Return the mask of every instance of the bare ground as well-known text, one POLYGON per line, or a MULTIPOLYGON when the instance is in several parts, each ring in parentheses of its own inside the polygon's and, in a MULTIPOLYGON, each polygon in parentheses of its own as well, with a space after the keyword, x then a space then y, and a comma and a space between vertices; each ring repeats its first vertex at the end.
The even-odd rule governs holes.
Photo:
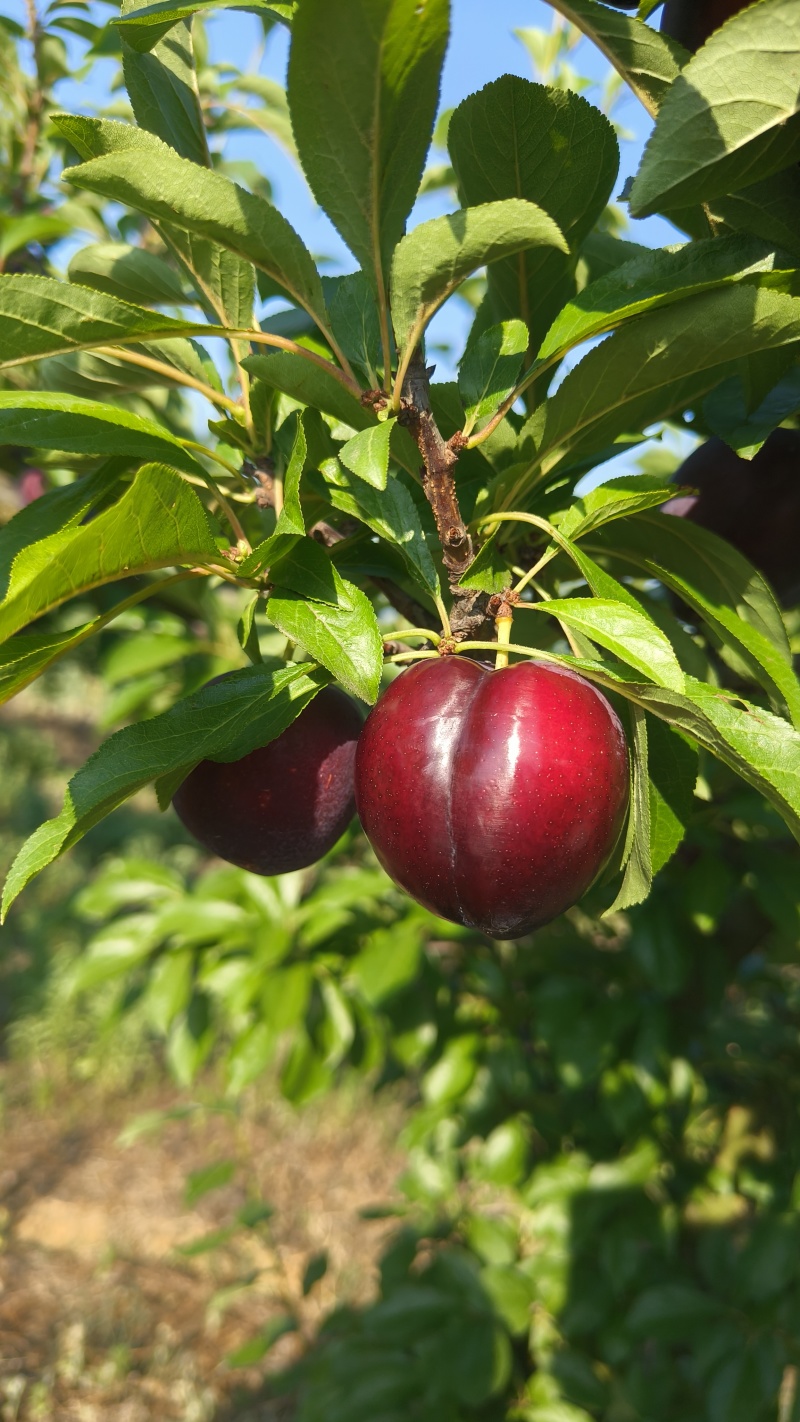
POLYGON ((0 1127, 0 1417, 3 1422, 148 1422, 203 1422, 235 1416, 245 1422, 284 1422, 292 1416, 291 1400, 270 1395, 269 1374, 292 1360, 313 1336, 316 1321, 337 1302, 367 1299, 374 1290, 376 1260, 386 1236, 387 1224, 363 1221, 358 1211, 391 1200, 401 1160, 395 1145, 400 1108, 373 1109, 365 1099, 333 1098, 297 1114, 278 1101, 252 1099, 235 1115, 202 1107, 124 1146, 119 1133, 140 1112, 178 1106, 178 1095, 162 1089, 132 1101, 86 1101, 78 1088, 45 1115, 17 1104, 0 1127), (265 1227, 242 1231, 215 1249, 192 1256, 178 1251, 232 1222, 244 1201, 260 1197, 276 1211, 265 1227), (225 1360, 289 1309, 299 1312, 302 1331, 283 1336, 259 1365, 233 1368, 225 1360), (232 1180, 192 1201, 186 1195, 187 1178, 219 1161, 236 1162, 232 1180), (323 1252, 329 1256, 329 1270, 304 1299, 301 1285, 309 1260, 323 1252))

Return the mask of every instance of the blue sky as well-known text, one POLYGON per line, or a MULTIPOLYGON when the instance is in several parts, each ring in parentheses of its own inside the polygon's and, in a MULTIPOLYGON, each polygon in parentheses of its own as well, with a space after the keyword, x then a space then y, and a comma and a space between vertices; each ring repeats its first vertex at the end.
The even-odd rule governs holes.
MULTIPOLYGON (((452 108, 470 93, 508 72, 535 79, 530 54, 514 31, 536 27, 549 31, 554 24, 554 11, 542 0, 496 0, 489 6, 486 0, 452 0, 452 33, 442 79, 442 109, 452 108)), ((315 204, 303 177, 279 145, 261 134, 247 132, 230 135, 225 149, 232 158, 247 158, 259 164, 272 183, 274 201, 330 272, 351 270, 355 263, 330 222, 315 204)), ((257 66, 266 75, 284 82, 288 52, 288 32, 277 26, 264 49, 261 28, 253 14, 226 10, 207 22, 211 59, 245 70, 257 66)), ((638 102, 625 88, 614 110, 614 118, 631 136, 621 142, 621 167, 617 193, 627 176, 635 172, 653 122, 638 102)), ((57 92, 57 100, 67 111, 91 113, 105 106, 117 62, 103 61, 95 65, 87 79, 62 81, 57 92)), ((430 332, 430 340, 460 350, 471 317, 464 302, 453 301, 438 315, 430 332)), ((586 91, 586 97, 599 104, 602 85, 610 72, 603 56, 585 39, 569 57, 574 69, 595 81, 596 87, 586 91)), ((683 239, 660 217, 630 222, 626 236, 655 247, 683 239)), ((432 194, 420 200, 411 218, 411 224, 447 209, 441 194, 432 194)), ((0 11, 25 23, 24 0, 0 0, 0 11)), ((453 358, 439 352, 437 378, 448 378, 453 372, 453 358)), ((71 60, 76 63, 81 52, 77 41, 69 40, 71 60)), ((64 266, 78 242, 63 243, 64 266)), ((630 457, 621 455, 614 472, 630 467, 630 457)), ((98 17, 114 13, 108 5, 94 7, 98 17)))

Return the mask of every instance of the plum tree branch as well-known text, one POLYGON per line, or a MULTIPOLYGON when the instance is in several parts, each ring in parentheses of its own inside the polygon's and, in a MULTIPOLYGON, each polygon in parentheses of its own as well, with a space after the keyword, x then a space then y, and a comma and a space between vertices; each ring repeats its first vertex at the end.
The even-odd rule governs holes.
POLYGON ((409 430, 417 445, 423 460, 423 488, 434 515, 444 560, 452 587, 468 568, 474 557, 471 538, 460 512, 453 470, 459 454, 444 440, 431 409, 429 375, 421 352, 417 350, 408 367, 399 422, 409 430))
POLYGON ((431 407, 430 375, 419 347, 409 362, 403 385, 403 393, 398 421, 407 428, 414 439, 423 461, 422 485, 433 513, 453 601, 449 619, 453 637, 457 641, 476 634, 486 622, 487 594, 461 588, 460 580, 475 558, 472 540, 461 514, 453 470, 458 458, 458 439, 446 442, 439 429, 431 407))
POLYGON ((442 609, 443 625, 456 642, 482 634, 487 635, 492 625, 488 616, 489 594, 460 586, 460 580, 475 558, 472 540, 461 514, 453 470, 463 444, 456 435, 449 443, 442 436, 431 407, 429 377, 422 352, 418 347, 408 365, 403 384, 403 394, 398 422, 406 426, 416 443, 423 461, 422 485, 433 513, 453 601, 448 620, 446 612, 442 609))

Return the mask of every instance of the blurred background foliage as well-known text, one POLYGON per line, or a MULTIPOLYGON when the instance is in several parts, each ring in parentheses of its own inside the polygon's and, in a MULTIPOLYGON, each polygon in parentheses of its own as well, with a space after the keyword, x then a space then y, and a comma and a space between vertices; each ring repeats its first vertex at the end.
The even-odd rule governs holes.
MULTIPOLYGON (((116 814, 38 886, 5 934, 2 974, 7 1049, 44 1065, 41 1082, 90 1080, 116 1054, 116 1081, 124 1086, 153 1054, 184 1087, 204 1068, 231 1098, 266 1072, 273 1088, 298 1106, 359 1073, 379 1099, 391 1083, 404 1083, 406 1169, 398 1183, 396 1235, 381 1263, 381 1296, 374 1306, 331 1314, 310 1354, 279 1381, 295 1395, 301 1419, 524 1418, 536 1422, 685 1418, 698 1422, 788 1422, 798 1415, 794 1381, 800 1360, 800 1143, 796 1124, 800 1083, 800 910, 795 853, 779 819, 724 771, 715 770, 707 803, 646 905, 602 924, 577 908, 530 940, 500 945, 436 920, 393 890, 355 832, 316 870, 271 881, 202 862, 171 819, 159 820, 147 806, 116 814)), ((53 774, 52 755, 35 732, 16 723, 2 734, 7 851, 53 774)), ((252 1357, 266 1354, 278 1335, 254 1340, 252 1357)))
MULTIPOLYGON (((529 940, 499 944, 433 918, 390 885, 356 829, 315 869, 271 881, 207 861, 147 794, 111 816, 33 886, 3 931, 0 953, 0 1051, 36 1067, 31 1102, 111 1070, 120 1088, 155 1066, 187 1089, 204 1072, 231 1101, 260 1077, 297 1107, 358 1075, 375 1095, 400 1090, 406 1107, 402 1145, 406 1155, 375 1302, 333 1311, 298 1363, 269 1382, 294 1400, 296 1422, 677 1422, 800 1422, 800 879, 796 850, 778 817, 722 767, 702 759, 694 826, 644 906, 600 922, 587 902, 529 940)), ((206 596, 174 587, 126 614, 24 694, 0 725, 0 853, 7 866, 19 842, 56 803, 68 773, 110 727, 160 710, 240 659, 238 594, 206 596)), ((114 30, 86 4, 56 2, 24 26, 0 16, 0 265, 4 271, 57 271, 68 233, 92 238, 71 260, 82 279, 129 296, 131 284, 175 282, 175 274, 136 218, 114 214, 89 195, 66 197, 55 177, 64 157, 48 122, 57 83, 76 68, 64 40, 81 41, 82 64, 119 55, 114 30)), ((200 98, 212 139, 248 125, 292 148, 284 95, 274 82, 212 61, 196 19, 200 98)), ((42 364, 36 378, 76 393, 99 393, 189 431, 196 413, 184 390, 93 354, 42 364)), ((523 36, 541 78, 580 90, 573 32, 560 25, 523 36)), ((68 476, 55 455, 37 471, 4 450, 2 518, 68 476)), ((48 618, 49 631, 101 614, 112 602, 100 588, 86 605, 48 618)), ((280 1326, 253 1341, 246 1362, 266 1358, 280 1333, 298 1326, 290 1305, 280 1326)), ((270 191, 264 172, 235 162, 226 169, 255 190, 270 191)), ((447 187, 453 174, 433 156, 428 188, 447 187)), ((113 83, 107 113, 127 115, 113 83)), ((211 1161, 204 1189, 224 1184, 211 1161)), ((231 1229, 259 1224, 239 1212, 231 1229)), ((797 649, 800 618, 787 613, 797 649)))

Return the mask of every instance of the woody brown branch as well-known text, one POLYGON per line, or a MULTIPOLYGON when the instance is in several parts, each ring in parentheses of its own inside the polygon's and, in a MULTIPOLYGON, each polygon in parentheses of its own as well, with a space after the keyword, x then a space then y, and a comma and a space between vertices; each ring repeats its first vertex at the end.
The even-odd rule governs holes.
POLYGON ((417 351, 410 364, 404 385, 403 400, 399 418, 414 438, 423 460, 422 476, 424 491, 432 509, 451 587, 455 594, 460 578, 473 560, 472 541, 461 516, 453 471, 458 459, 457 451, 441 435, 431 408, 429 377, 421 352, 417 351))
POLYGON ((494 631, 493 623, 487 620, 488 593, 460 588, 460 580, 475 558, 472 541, 461 515, 453 470, 458 460, 459 435, 445 442, 431 409, 429 375, 422 354, 418 349, 410 363, 404 386, 401 410, 398 418, 414 438, 423 460, 422 477, 424 491, 433 512, 453 600, 449 616, 453 638, 457 641, 492 636, 494 631))

